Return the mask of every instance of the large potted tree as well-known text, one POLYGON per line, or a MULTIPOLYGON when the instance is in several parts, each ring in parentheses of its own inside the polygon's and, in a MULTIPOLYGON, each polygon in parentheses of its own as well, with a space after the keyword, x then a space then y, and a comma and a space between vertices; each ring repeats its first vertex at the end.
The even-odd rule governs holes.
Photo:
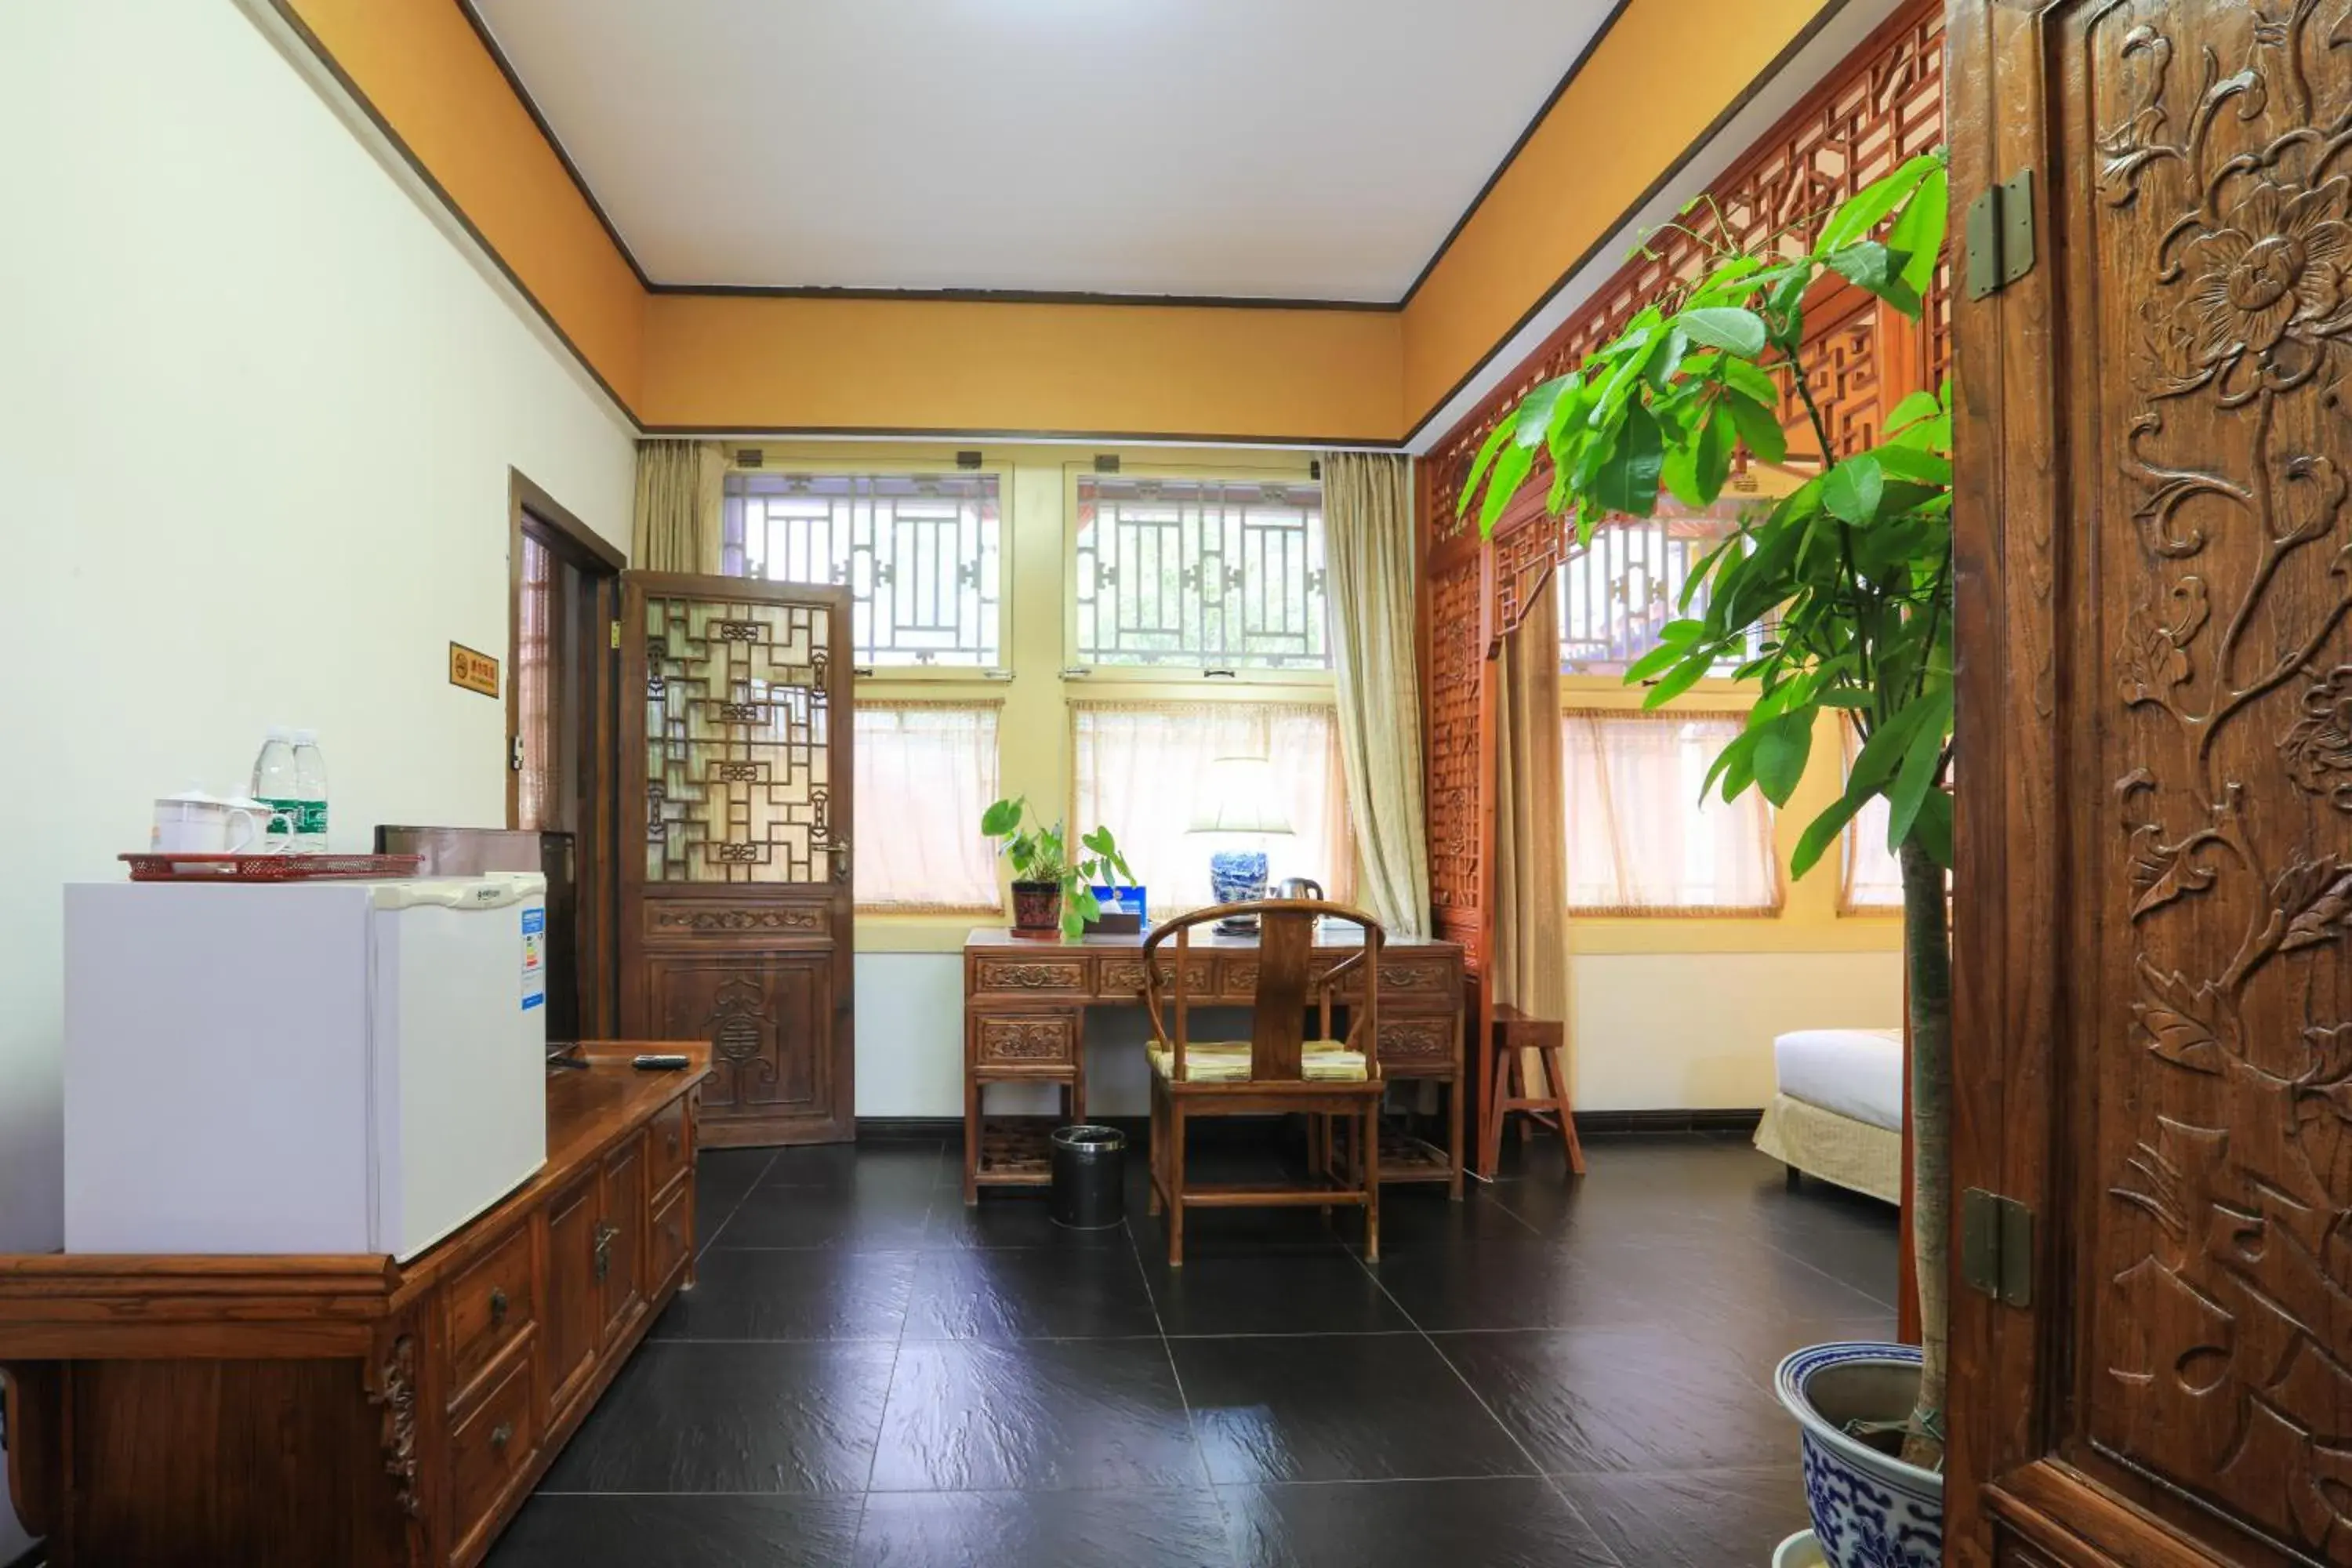
POLYGON ((1580 543, 1608 517, 1652 515, 1664 490, 1691 507, 1717 506, 1741 456, 1803 476, 1787 495, 1754 505, 1689 577, 1677 618, 1627 675, 1657 708, 1712 673, 1733 672, 1757 693, 1742 732, 1716 759, 1705 787, 1729 800, 1752 788, 1785 806, 1806 769, 1824 710, 1851 726, 1860 743, 1839 797, 1804 827, 1790 869, 1805 875, 1874 797, 1887 801, 1887 844, 1901 864, 1912 1068, 1909 1090, 1914 1147, 1910 1190, 1924 1344, 1811 1346, 1780 1363, 1777 1389, 1804 1427, 1805 1480, 1820 1549, 1834 1568, 1923 1568, 1941 1562, 1941 1468, 1948 1331, 1950 977, 1947 870, 1951 862, 1952 569, 1949 392, 1913 395, 1891 412, 1877 445, 1841 447, 1814 398, 1804 353, 1806 299, 1825 279, 1842 278, 1916 319, 1934 278, 1946 229, 1947 174, 1940 155, 1915 159, 1827 213, 1748 250, 1731 245, 1706 210, 1685 209, 1682 224, 1713 253, 1708 271, 1649 306, 1574 371, 1535 386, 1505 416, 1480 449, 1460 500, 1487 532, 1521 489, 1548 479, 1547 510, 1572 518, 1580 543), (1793 399, 1811 452, 1791 453, 1780 410, 1793 399))

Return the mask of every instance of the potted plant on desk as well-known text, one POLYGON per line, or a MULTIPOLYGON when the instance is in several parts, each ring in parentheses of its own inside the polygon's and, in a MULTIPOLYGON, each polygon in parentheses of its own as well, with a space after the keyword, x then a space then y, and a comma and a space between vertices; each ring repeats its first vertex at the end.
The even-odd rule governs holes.
POLYGON ((1102 911, 1092 888, 1098 882, 1113 886, 1135 880, 1109 829, 1100 826, 1079 839, 1084 854, 1073 860, 1066 848, 1064 826, 1024 826, 1025 796, 994 802, 983 814, 981 833, 999 841, 999 851, 1011 864, 1015 934, 1047 940, 1057 931, 1065 940, 1076 940, 1087 921, 1097 919, 1102 911))
POLYGON ((1950 965, 1946 876, 1952 841, 1953 603, 1949 393, 1913 395, 1889 413, 1880 442, 1842 450, 1812 394, 1803 313, 1808 293, 1832 273, 1916 320, 1935 275, 1946 226, 1947 175, 1939 154, 1912 160, 1814 223, 1807 219, 1748 251, 1691 228, 1713 254, 1706 276, 1673 288, 1573 372, 1535 386, 1498 424, 1477 458, 1460 503, 1466 510, 1484 484, 1483 532, 1549 458, 1551 514, 1573 513, 1580 544, 1605 517, 1654 515, 1662 487, 1695 509, 1717 503, 1739 450, 1769 466, 1790 458, 1780 411, 1785 388, 1792 388, 1816 456, 1791 493, 1757 505, 1685 581, 1680 612, 1625 679, 1651 684, 1646 707, 1663 705, 1706 676, 1728 671, 1757 688, 1744 730, 1717 758, 1704 788, 1730 800, 1751 787, 1785 807, 1805 770, 1820 712, 1836 712, 1862 742, 1839 797, 1803 830, 1790 869, 1801 877, 1873 799, 1888 803, 1887 845, 1901 861, 1911 1050, 1912 1205, 1924 1345, 1833 1343, 1795 1352, 1780 1365, 1777 1391, 1804 1428, 1804 1479, 1820 1549, 1833 1568, 1929 1568, 1940 1560, 1950 1189, 1950 965))

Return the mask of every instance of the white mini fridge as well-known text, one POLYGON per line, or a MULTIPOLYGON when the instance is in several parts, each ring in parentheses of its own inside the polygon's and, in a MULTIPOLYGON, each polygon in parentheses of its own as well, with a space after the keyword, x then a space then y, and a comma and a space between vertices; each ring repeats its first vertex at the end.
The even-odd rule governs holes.
POLYGON ((529 1179, 545 1162, 545 879, 536 873, 399 880, 332 880, 230 886, 163 882, 68 885, 65 900, 66 1005, 64 1069, 65 1245, 69 1253, 419 1254, 529 1179))

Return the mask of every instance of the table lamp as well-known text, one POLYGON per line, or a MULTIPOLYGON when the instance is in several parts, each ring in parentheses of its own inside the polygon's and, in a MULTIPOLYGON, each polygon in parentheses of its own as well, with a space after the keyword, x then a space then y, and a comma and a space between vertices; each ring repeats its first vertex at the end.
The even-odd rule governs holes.
MULTIPOLYGON (((1229 756, 1213 759, 1187 831, 1230 839, 1288 834, 1293 831, 1282 804, 1279 781, 1267 759, 1255 756, 1229 756)), ((1213 897, 1220 905, 1263 900, 1267 889, 1268 857, 1263 847, 1242 848, 1213 847, 1210 864, 1213 897)), ((1243 933, 1256 929, 1254 917, 1230 917, 1219 922, 1219 928, 1243 933)))

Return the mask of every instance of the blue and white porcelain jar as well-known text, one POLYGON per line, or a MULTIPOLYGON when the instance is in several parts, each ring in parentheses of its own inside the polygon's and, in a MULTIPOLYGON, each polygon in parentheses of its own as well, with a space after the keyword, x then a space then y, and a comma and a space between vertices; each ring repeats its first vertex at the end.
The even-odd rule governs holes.
POLYGON ((1941 1475, 1900 1461, 1848 1435, 1843 1427, 1850 1419, 1899 1419, 1908 1414, 1922 1356, 1917 1347, 1874 1342, 1837 1342, 1809 1347, 1784 1359, 1775 1373, 1775 1392, 1801 1426, 1803 1478, 1816 1543, 1830 1568, 1941 1568, 1944 1509, 1941 1475))
POLYGON ((1255 901, 1265 898, 1270 859, 1265 850, 1225 850, 1211 855, 1212 887, 1215 901, 1221 905, 1255 901))

